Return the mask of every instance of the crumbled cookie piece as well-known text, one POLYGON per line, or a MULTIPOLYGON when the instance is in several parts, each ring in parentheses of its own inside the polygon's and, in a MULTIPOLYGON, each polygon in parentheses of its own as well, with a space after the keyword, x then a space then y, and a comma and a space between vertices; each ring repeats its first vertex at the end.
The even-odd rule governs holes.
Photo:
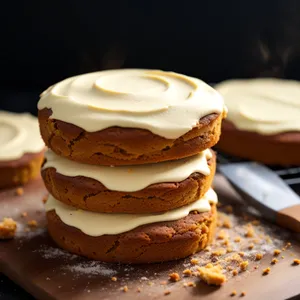
POLYGON ((200 279, 210 285, 219 285, 223 284, 226 280, 226 276, 222 273, 222 268, 219 264, 215 266, 210 263, 204 267, 200 267, 198 268, 199 274, 200 279))
POLYGON ((174 272, 174 273, 169 274, 169 280, 175 282, 179 281, 180 279, 180 275, 178 273, 174 272))
POLYGON ((229 214, 233 213, 233 207, 230 205, 226 205, 228 206, 224 206, 226 207, 224 208, 227 213, 229 214))
POLYGON ((268 275, 269 274, 271 270, 270 267, 268 267, 264 269, 262 273, 264 275, 268 275))
POLYGON ((170 295, 171 293, 171 291, 170 290, 166 290, 164 293, 164 295, 170 295))
POLYGON ((238 243, 241 242, 241 238, 238 236, 234 238, 234 242, 238 243))
POLYGON ((263 256, 263 254, 259 253, 258 252, 255 256, 255 260, 261 260, 263 256))
POLYGON ((48 199, 48 195, 47 195, 43 197, 42 202, 45 204, 46 203, 48 199))
POLYGON ((220 256, 225 254, 226 252, 227 251, 223 248, 219 249, 218 249, 212 252, 212 256, 220 256))
POLYGON ((260 225, 260 220, 253 220, 252 223, 252 225, 256 226, 260 225))
POLYGON ((245 254, 246 253, 242 252, 237 253, 242 257, 246 256, 245 255, 245 254))
POLYGON ((242 291, 240 295, 242 297, 246 296, 246 292, 244 291, 242 291))
POLYGON ((31 220, 27 222, 28 226, 33 227, 37 227, 38 224, 36 220, 31 220))
POLYGON ((27 217, 28 213, 27 215, 27 212, 22 212, 21 216, 24 218, 27 217))
POLYGON ((232 275, 235 276, 239 273, 238 272, 236 269, 232 271, 232 275))
POLYGON ((24 189, 21 187, 20 187, 15 190, 15 194, 18 196, 20 196, 24 194, 24 189))
POLYGON ((254 244, 252 242, 250 245, 249 243, 248 249, 251 250, 254 248, 254 244))
POLYGON ((278 256, 281 252, 281 250, 277 249, 275 249, 273 254, 275 255, 273 256, 278 256))
POLYGON ((160 284, 163 285, 167 285, 167 281, 161 281, 160 284))
POLYGON ((129 290, 127 285, 124 286, 120 288, 123 292, 127 292, 129 290))
POLYGON ((11 218, 4 218, 2 222, 0 222, 0 239, 10 239, 14 238, 16 231, 17 227, 17 223, 11 218))
POLYGON ((289 248, 293 245, 289 242, 288 242, 285 247, 285 248, 289 248))
POLYGON ((274 258, 273 258, 271 262, 272 265, 273 263, 273 265, 277 263, 278 263, 278 259, 274 258))
POLYGON ((294 265, 300 265, 300 259, 294 259, 293 262, 294 265))
POLYGON ((237 294, 236 290, 233 290, 230 295, 232 297, 236 296, 237 294))
POLYGON ((141 288, 138 287, 137 290, 138 293, 141 293, 141 288))
POLYGON ((250 238, 254 237, 255 232, 254 229, 250 223, 249 226, 248 224, 246 229, 245 236, 245 237, 250 238))
POLYGON ((223 222, 222 227, 229 229, 232 228, 232 224, 229 218, 226 218, 223 222))
POLYGON ((111 280, 115 282, 117 281, 117 277, 111 277, 111 280))
POLYGON ((184 276, 188 276, 186 277, 191 276, 192 276, 192 271, 189 269, 185 269, 183 272, 184 276))
POLYGON ((249 262, 248 261, 244 261, 240 263, 240 269, 243 271, 245 271, 247 268, 249 264, 249 262))
POLYGON ((192 265, 197 265, 199 262, 199 260, 195 258, 192 258, 190 262, 191 262, 192 265))
POLYGON ((221 240, 225 240, 223 239, 227 238, 228 235, 227 234, 224 230, 220 230, 218 234, 217 235, 217 239, 221 240))

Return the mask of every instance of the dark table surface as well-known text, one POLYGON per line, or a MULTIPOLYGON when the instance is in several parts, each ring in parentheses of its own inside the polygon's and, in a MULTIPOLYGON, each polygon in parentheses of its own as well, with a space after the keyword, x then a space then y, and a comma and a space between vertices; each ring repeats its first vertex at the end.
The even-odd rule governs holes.
POLYGON ((7 278, 7 277, 0 273, 0 299, 3 300, 30 300, 34 299, 34 298, 20 287, 7 278))

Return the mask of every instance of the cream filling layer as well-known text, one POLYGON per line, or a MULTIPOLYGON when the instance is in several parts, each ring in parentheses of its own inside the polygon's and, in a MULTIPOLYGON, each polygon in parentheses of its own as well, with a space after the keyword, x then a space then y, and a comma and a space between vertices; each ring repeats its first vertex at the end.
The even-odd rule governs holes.
POLYGON ((270 78, 264 79, 238 80, 225 81, 215 86, 216 90, 223 96, 226 105, 229 111, 227 117, 238 129, 256 132, 261 134, 270 135, 285 132, 300 131, 300 82, 291 80, 285 80, 270 78))
POLYGON ((47 160, 43 167, 43 170, 52 167, 56 169, 56 172, 62 175, 71 177, 82 176, 94 179, 102 183, 107 189, 116 191, 131 192, 142 190, 152 184, 166 182, 179 182, 184 180, 192 174, 196 172, 200 173, 206 176, 210 174, 210 170, 207 162, 212 156, 212 152, 208 149, 194 156, 174 161, 163 162, 154 164, 125 166, 120 166, 116 167, 82 164, 59 156, 50 150, 47 151, 45 157, 47 160))
POLYGON ((146 129, 156 134, 169 139, 176 139, 194 128, 201 118, 212 113, 222 113, 225 109, 222 97, 211 87, 198 79, 175 73, 156 70, 127 69, 96 72, 77 76, 66 79, 52 86, 42 93, 38 106, 39 110, 46 108, 52 109, 51 118, 56 119, 76 125, 89 132, 93 132, 114 126, 146 129))
POLYGON ((57 200, 50 195, 46 204, 46 211, 55 210, 56 214, 59 216, 63 223, 76 228, 80 230, 84 233, 90 236, 114 235, 126 232, 138 227, 139 226, 159 222, 178 220, 187 216, 192 211, 206 212, 211 210, 210 203, 217 203, 217 195, 211 188, 204 196, 204 197, 193 203, 170 211, 158 214, 116 214, 98 213, 81 210, 70 206, 68 206, 57 200))
POLYGON ((13 160, 21 158, 25 153, 37 153, 43 150, 45 146, 40 134, 37 118, 36 118, 29 114, 24 113, 20 114, 2 111, 0 111, 0 160, 3 161, 13 160))

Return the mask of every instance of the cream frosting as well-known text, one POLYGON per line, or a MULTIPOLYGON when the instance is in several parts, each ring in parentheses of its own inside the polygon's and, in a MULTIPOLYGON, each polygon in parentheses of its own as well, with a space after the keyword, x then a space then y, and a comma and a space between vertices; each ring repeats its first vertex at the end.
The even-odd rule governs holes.
POLYGON ((197 172, 205 175, 209 175, 210 171, 207 161, 212 157, 212 152, 208 149, 194 156, 178 160, 144 165, 120 166, 116 167, 82 164, 59 156, 50 150, 47 151, 45 156, 47 160, 43 167, 45 169, 52 167, 56 169, 56 172, 66 176, 74 177, 77 176, 82 176, 94 179, 102 183, 108 189, 117 191, 130 192, 141 190, 154 183, 169 182, 179 182, 187 178, 193 173, 197 172))
POLYGON ((202 198, 189 205, 166 212, 158 214, 116 214, 98 213, 82 210, 66 205, 55 199, 50 195, 46 204, 46 211, 55 210, 56 213, 65 224, 72 226, 80 230, 84 233, 90 236, 113 235, 123 233, 131 230, 139 226, 152 223, 178 220, 187 216, 192 211, 196 211, 203 212, 210 211, 211 208, 210 203, 217 203, 217 195, 211 188, 202 198))
POLYGON ((227 117, 238 129, 256 132, 261 134, 270 135, 285 132, 300 131, 300 82, 291 80, 286 80, 271 78, 263 79, 239 80, 229 80, 215 86, 216 90, 223 96, 226 105, 229 111, 227 117))
POLYGON ((211 87, 198 79, 175 73, 156 70, 127 69, 96 72, 72 77, 55 84, 42 93, 38 106, 39 110, 46 108, 52 109, 52 118, 76 125, 89 132, 93 132, 114 126, 146 129, 165 138, 176 139, 191 130, 199 121, 203 117, 212 113, 222 113, 225 108, 222 97, 211 87))
POLYGON ((3 111, 0 111, 0 160, 2 161, 13 160, 21 158, 25 153, 37 153, 43 150, 45 145, 40 135, 38 123, 37 119, 31 115, 26 113, 20 114, 3 111))

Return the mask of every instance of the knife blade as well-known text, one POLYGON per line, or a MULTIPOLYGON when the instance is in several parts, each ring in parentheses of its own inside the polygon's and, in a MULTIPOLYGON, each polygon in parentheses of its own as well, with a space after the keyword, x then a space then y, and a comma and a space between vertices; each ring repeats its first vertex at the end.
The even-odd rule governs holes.
POLYGON ((281 226, 292 230, 296 232, 300 233, 300 198, 277 174, 267 167, 255 162, 240 162, 234 163, 222 164, 218 166, 218 169, 251 205, 257 208, 261 212, 262 216, 271 221, 276 223, 281 226))

